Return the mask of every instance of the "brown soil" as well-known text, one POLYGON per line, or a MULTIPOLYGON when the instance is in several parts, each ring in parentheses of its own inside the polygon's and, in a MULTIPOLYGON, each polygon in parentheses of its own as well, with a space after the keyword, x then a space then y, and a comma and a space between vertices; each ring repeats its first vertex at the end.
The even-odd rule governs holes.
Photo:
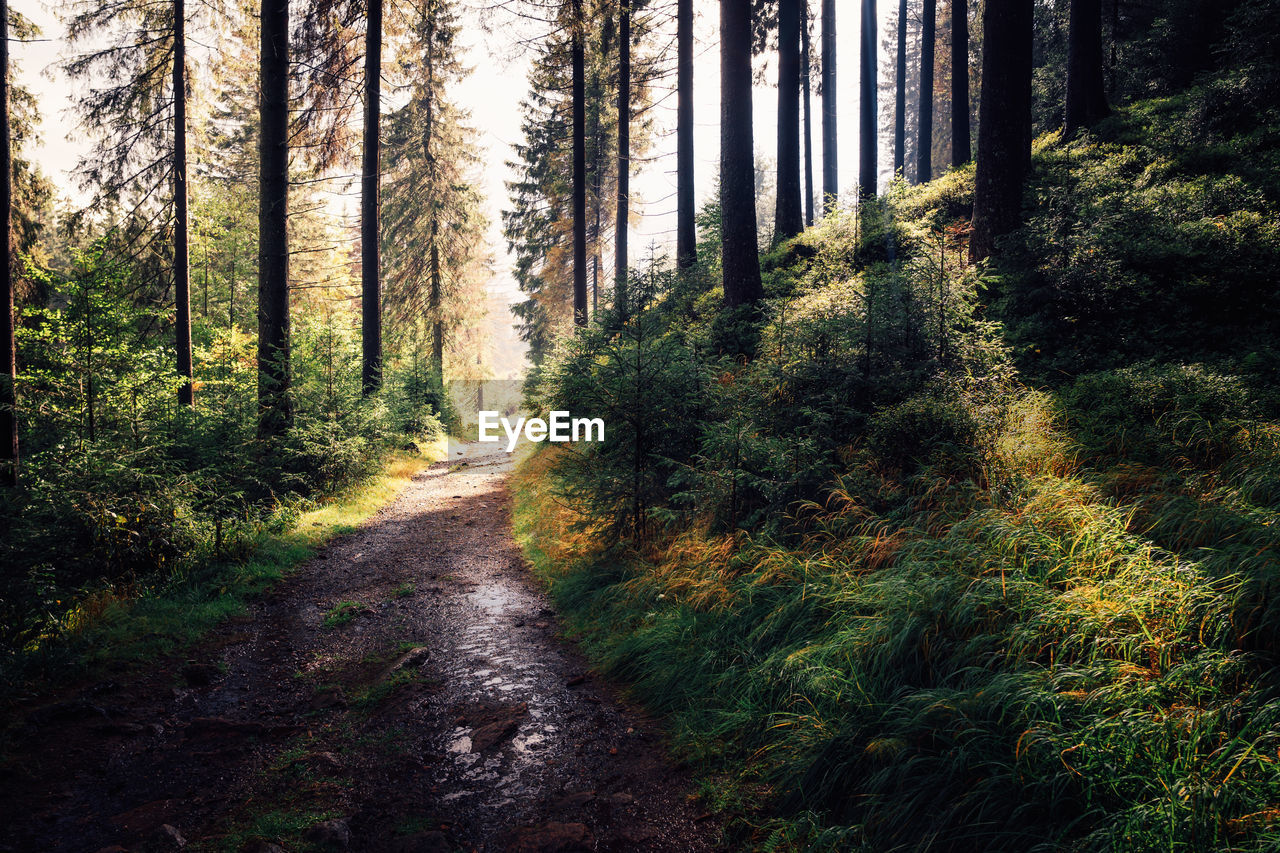
POLYGON ((507 455, 501 452, 423 471, 399 498, 357 532, 334 543, 257 604, 184 657, 24 712, 16 748, 0 770, 0 851, 345 849, 375 851, 520 850, 703 851, 717 849, 718 826, 692 803, 688 777, 670 764, 656 727, 593 674, 573 647, 559 637, 555 613, 531 580, 510 532, 507 455), (345 618, 325 618, 346 601, 345 618))

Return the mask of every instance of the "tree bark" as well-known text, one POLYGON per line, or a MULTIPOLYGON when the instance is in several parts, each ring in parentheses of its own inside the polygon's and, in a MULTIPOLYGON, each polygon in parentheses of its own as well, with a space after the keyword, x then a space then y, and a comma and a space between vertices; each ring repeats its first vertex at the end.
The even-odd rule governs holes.
POLYGON ((193 369, 190 294, 188 179, 186 124, 185 23, 185 0, 173 0, 173 54, 172 83, 174 106, 173 166, 175 227, 174 238, 174 286, 175 294, 177 371, 183 381, 178 390, 179 405, 193 408, 193 369))
POLYGON ((878 68, 877 41, 876 0, 862 0, 861 12, 860 91, 859 106, 860 110, 859 159, 859 200, 875 198, 877 192, 878 140, 877 115, 877 72, 878 68))
POLYGON ((758 256, 751 93, 752 85, 751 51, 752 35, 752 0, 720 0, 721 22, 721 176, 720 185, 723 283, 725 304, 731 308, 752 304, 763 296, 758 256))
POLYGON ((439 223, 434 217, 431 223, 431 240, 429 260, 430 266, 430 315, 432 319, 432 369, 436 379, 443 387, 443 358, 444 340, 442 310, 442 276, 439 251, 439 241, 438 237, 439 223))
POLYGON ((798 234, 803 228, 800 170, 800 22, 801 0, 779 0, 778 61, 777 167, 774 239, 775 244, 798 234))
POLYGON ((821 0, 821 25, 822 135, 822 176, 823 210, 829 212, 834 209, 838 196, 837 127, 837 90, 836 70, 837 54, 836 31, 836 0, 821 0))
POLYGON ((628 310, 627 297, 630 157, 631 43, 630 0, 620 0, 619 13, 619 84, 617 100, 618 130, 617 203, 615 233, 615 281, 614 306, 619 318, 625 319, 628 310))
POLYGON ((925 183, 932 179, 933 105, 933 95, 936 45, 936 0, 923 0, 920 65, 920 80, 916 179, 918 183, 925 183))
POLYGON ((288 198, 288 156, 289 0, 263 0, 261 12, 260 131, 259 266, 259 325, 258 360, 259 436, 265 438, 281 435, 291 425, 290 374, 289 260, 287 228, 288 198))
POLYGON ((1033 0, 986 0, 983 22, 983 58, 974 208, 969 258, 974 262, 988 258, 995 252, 997 239, 1015 229, 1020 221, 1023 183, 1030 164, 1033 0))
POLYGON ((804 222, 806 227, 812 226, 815 218, 812 148, 811 71, 811 48, 809 30, 810 17, 807 0, 802 0, 801 37, 801 74, 803 106, 803 156, 804 178, 804 222))
POLYGON ((677 23, 677 85, 678 89, 677 126, 677 265, 682 270, 691 268, 697 261, 695 209, 694 110, 693 89, 694 82, 693 43, 693 0, 678 0, 677 23))
POLYGON ((584 24, 582 12, 582 0, 572 0, 570 25, 572 29, 571 58, 572 70, 572 139, 573 277, 573 309, 575 326, 586 326, 588 321, 586 250, 585 102, 585 83, 584 24))
POLYGON ((898 9, 897 32, 897 47, 895 85, 894 161, 894 177, 905 177, 905 135, 907 56, 906 58, 908 0, 900 0, 898 9))
POLYGON ((1064 137, 1069 140, 1081 129, 1091 126, 1109 114, 1110 110, 1106 96, 1104 77, 1104 56, 1102 32, 1102 0, 1070 0, 1067 77, 1064 137))
POLYGON ((0 446, 0 485, 15 487, 19 480, 19 439, 17 422, 15 312, 14 282, 12 272, 12 195, 11 168, 12 164, 9 113, 10 90, 9 77, 8 0, 0 0, 0 228, 3 232, 4 256, 0 268, 0 288, 3 292, 0 322, 0 361, 4 372, 0 380, 0 446))
POLYGON ((952 75, 951 98, 952 132, 952 165, 956 167, 964 165, 972 159, 971 138, 969 64, 968 0, 951 0, 951 57, 952 75))
POLYGON ((380 98, 383 0, 368 0, 365 43, 364 80, 364 113, 361 208, 362 352, 362 393, 367 396, 377 391, 382 385, 382 302, 380 270, 380 98))

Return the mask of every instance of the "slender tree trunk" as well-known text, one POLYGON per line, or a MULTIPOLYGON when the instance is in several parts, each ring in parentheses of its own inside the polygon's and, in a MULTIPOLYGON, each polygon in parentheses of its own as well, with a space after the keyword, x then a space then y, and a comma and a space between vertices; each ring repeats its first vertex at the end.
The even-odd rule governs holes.
POLYGON ((951 0, 951 56, 952 76, 951 99, 952 133, 952 165, 957 167, 966 164, 972 159, 970 106, 968 0, 951 0))
POLYGON ((173 0, 173 54, 172 83, 174 106, 173 166, 175 227, 174 238, 174 270, 173 275, 175 295, 177 372, 183 381, 178 390, 179 405, 193 408, 193 372, 190 289, 188 190, 187 181, 185 38, 185 0, 173 0))
POLYGON ((859 154, 859 199, 873 199, 877 193, 878 149, 877 106, 878 79, 876 0, 862 0, 861 13, 860 119, 859 154))
POLYGON ((383 9, 382 0, 368 0, 365 42, 364 83, 364 115, 361 205, 362 352, 362 393, 367 396, 377 391, 382 385, 382 301, 380 269, 380 90, 382 58, 382 29, 383 9))
POLYGON ((14 282, 12 272, 12 215, 11 152, 9 110, 10 90, 9 77, 8 0, 0 0, 0 228, 3 232, 4 254, 0 269, 0 288, 3 292, 0 308, 0 364, 4 372, 0 380, 0 446, 0 485, 15 487, 19 479, 19 441, 17 420, 15 314, 14 282))
POLYGON ((677 122, 677 266, 686 271, 696 263, 697 255, 695 213, 695 194, 694 125, 693 0, 678 0, 677 21, 677 87, 678 91, 677 122))
POLYGON ((630 0, 620 0, 619 13, 619 84, 617 100, 618 128, 617 203, 615 233, 615 281, 614 306, 619 318, 625 319, 628 312, 627 293, 629 208, 630 146, 631 54, 631 11, 630 0))
POLYGON ((259 257, 259 323, 258 360, 259 435, 264 438, 281 435, 292 422, 290 380, 289 255, 287 229, 288 197, 288 164, 289 0, 263 0, 261 14, 259 257))
POLYGON ((443 386, 443 358, 444 340, 442 310, 442 277, 438 238, 439 224, 437 219, 433 217, 431 225, 430 251, 429 255, 430 273, 429 313, 432 319, 432 370, 437 381, 443 386))
POLYGON ((799 233, 804 228, 801 196, 800 131, 800 34, 801 0, 779 0, 778 62, 777 168, 774 234, 774 242, 779 243, 799 233))
POLYGON ((916 179, 920 184, 932 180, 933 107, 933 97, 936 43, 936 0, 923 0, 920 66, 920 82, 916 179))
POLYGON ((722 261, 725 304, 731 308, 755 303, 763 296, 758 254, 751 94, 752 84, 751 53, 752 29, 752 0, 720 0, 721 24, 721 168, 720 194, 722 223, 722 261))
POLYGON ((900 0, 898 10, 897 33, 897 47, 895 85, 894 161, 894 176, 905 177, 905 137, 907 53, 907 25, 908 5, 907 0, 900 0))
POLYGON ((588 319, 586 252, 585 112, 585 86, 584 23, 582 11, 582 0, 572 0, 571 11, 572 44, 571 49, 572 79, 572 108, 573 162, 572 167, 573 245, 573 303, 574 323, 579 326, 586 326, 588 319))
POLYGON ((983 22, 983 57, 979 130, 970 259, 975 262, 988 258, 995 252, 995 240, 1015 229, 1020 221, 1023 183, 1030 164, 1033 0, 986 0, 983 22))
POLYGON ((836 0, 821 0, 821 38, 822 120, 822 173, 823 211, 828 212, 834 209, 839 192, 838 186, 837 141, 837 84, 836 69, 837 55, 836 32, 836 0))
POLYGON ((235 266, 236 258, 234 245, 233 243, 229 267, 229 298, 228 315, 229 323, 228 330, 234 329, 235 324, 235 303, 236 281, 235 266))
POLYGON ((802 1, 801 38, 801 74, 803 106, 803 154, 804 176, 804 221, 806 227, 812 226, 815 219, 812 145, 811 60, 811 49, 809 29, 810 18, 807 0, 802 1))
POLYGON ((1070 0, 1067 77, 1064 137, 1070 139, 1081 129, 1091 126, 1110 112, 1106 96, 1104 77, 1104 56, 1102 32, 1102 0, 1070 0))

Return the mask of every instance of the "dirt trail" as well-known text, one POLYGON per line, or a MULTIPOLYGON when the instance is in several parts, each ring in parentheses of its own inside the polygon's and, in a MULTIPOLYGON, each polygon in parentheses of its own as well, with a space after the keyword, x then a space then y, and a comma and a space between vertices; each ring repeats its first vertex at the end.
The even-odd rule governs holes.
POLYGON ((715 849, 718 828, 689 802, 689 779, 669 765, 653 725, 594 677, 573 648, 558 638, 555 614, 531 581, 510 534, 506 453, 482 455, 474 445, 465 466, 434 465, 359 531, 336 542, 184 661, 168 661, 142 676, 102 683, 67 701, 28 712, 0 784, 0 849, 29 851, 346 849, 376 851, 515 850, 701 851, 715 849))

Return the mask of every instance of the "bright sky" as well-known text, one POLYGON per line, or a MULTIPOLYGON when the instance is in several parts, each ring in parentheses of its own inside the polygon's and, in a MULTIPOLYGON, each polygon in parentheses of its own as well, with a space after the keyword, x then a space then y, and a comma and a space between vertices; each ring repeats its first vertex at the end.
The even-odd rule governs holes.
MULTIPOLYGON (((517 38, 534 34, 496 12, 487 31, 481 25, 482 0, 469 0, 461 10, 466 63, 475 70, 458 91, 455 99, 471 109, 473 125, 480 131, 486 166, 484 179, 498 273, 489 289, 511 302, 522 298, 509 274, 500 227, 500 211, 507 203, 505 183, 512 176, 505 163, 513 157, 512 145, 520 140, 520 102, 527 92, 528 55, 520 55, 517 38)), ((88 146, 75 131, 72 87, 56 65, 66 55, 58 13, 70 9, 68 3, 45 4, 36 0, 16 0, 12 6, 42 27, 44 41, 12 46, 18 69, 17 80, 35 92, 45 121, 35 159, 66 196, 82 201, 69 173, 88 146)), ((674 255, 675 203, 675 140, 676 100, 673 94, 655 109, 655 146, 632 181, 633 209, 639 214, 631 227, 630 244, 638 259, 652 242, 674 255)), ((695 3, 695 120, 696 190, 699 204, 711 193, 719 156, 719 3, 695 3)), ((841 3, 837 5, 839 132, 839 178, 842 191, 850 189, 856 180, 859 4, 841 3)), ((755 148, 759 157, 775 157, 776 88, 769 85, 754 89, 755 148)), ((820 100, 814 97, 814 181, 821 181, 820 100)), ((341 203, 350 217, 359 210, 354 195, 341 203)), ((880 42, 888 3, 880 3, 880 42)), ((816 34, 812 45, 815 53, 819 46, 816 34)), ((810 0, 815 13, 819 0, 810 0)), ((665 4, 674 13, 675 2, 665 4)))

